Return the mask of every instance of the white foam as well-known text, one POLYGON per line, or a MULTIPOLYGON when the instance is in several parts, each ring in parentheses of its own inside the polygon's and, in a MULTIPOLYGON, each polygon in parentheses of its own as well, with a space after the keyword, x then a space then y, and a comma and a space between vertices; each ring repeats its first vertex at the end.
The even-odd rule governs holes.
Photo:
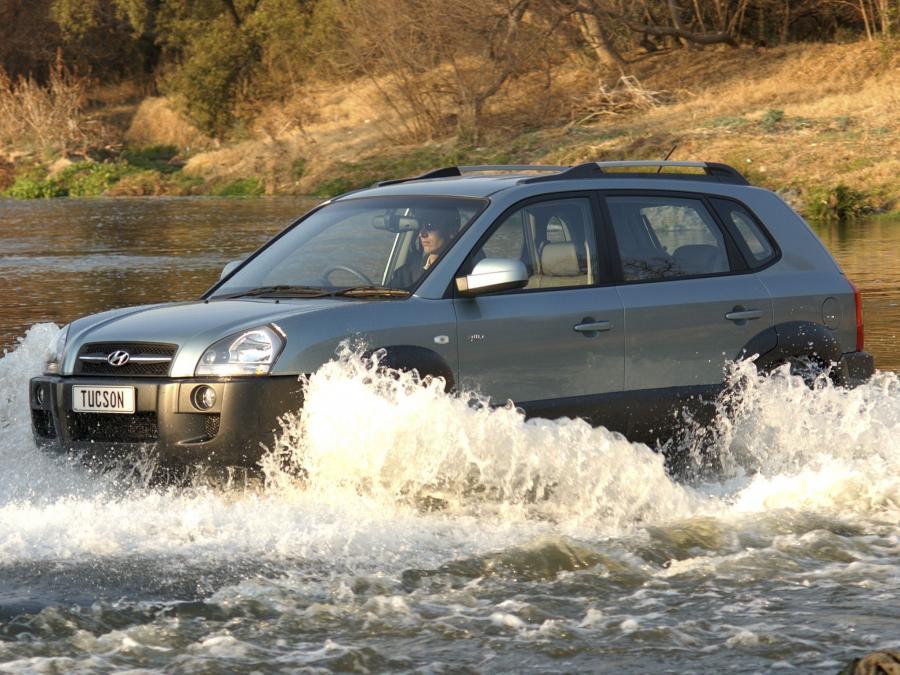
MULTIPOLYGON (((131 489, 39 451, 31 441, 27 380, 41 369, 44 353, 59 329, 46 324, 33 327, 15 350, 0 359, 0 557, 5 560, 80 559, 86 556, 183 555, 193 560, 305 558, 364 568, 439 565, 448 559, 518 546, 552 535, 594 540, 643 533, 647 527, 712 522, 723 532, 764 527, 773 510, 794 510, 896 524, 900 515, 900 384, 894 374, 878 374, 870 384, 848 391, 823 384, 813 391, 783 374, 764 379, 737 369, 743 390, 731 418, 719 418, 719 454, 729 474, 701 485, 681 484, 666 474, 662 458, 645 446, 577 420, 526 420, 512 408, 491 409, 469 396, 446 396, 439 383, 416 387, 408 376, 385 376, 349 349, 308 381, 305 408, 286 420, 285 432, 265 465, 266 481, 262 489, 131 489), (278 468, 285 459, 303 466, 304 480, 278 468)), ((674 563, 668 574, 679 574, 719 564, 712 558, 674 563)))

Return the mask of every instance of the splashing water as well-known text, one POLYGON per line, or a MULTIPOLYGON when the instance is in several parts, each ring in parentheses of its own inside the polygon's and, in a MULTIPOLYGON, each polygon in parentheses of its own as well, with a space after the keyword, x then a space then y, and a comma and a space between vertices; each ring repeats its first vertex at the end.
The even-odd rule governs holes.
MULTIPOLYGON (((795 654, 816 652, 819 665, 833 666, 851 650, 894 640, 896 622, 871 619, 859 636, 848 630, 833 607, 872 607, 900 596, 900 449, 900 380, 884 372, 862 387, 846 391, 820 379, 812 389, 785 371, 759 378, 748 363, 733 367, 714 429, 696 429, 682 450, 715 454, 721 473, 688 483, 671 478, 659 453, 579 420, 529 420, 511 406, 492 408, 476 395, 447 396, 439 382, 421 384, 405 373, 386 373, 348 348, 307 380, 304 408, 282 419, 283 433, 263 462, 262 482, 227 489, 199 482, 185 487, 146 487, 115 472, 97 475, 73 461, 39 452, 31 440, 26 380, 38 372, 57 328, 38 324, 0 363, 0 660, 68 653, 106 659, 102 664, 138 667, 127 647, 71 641, 67 631, 48 628, 31 647, 4 651, 4 615, 44 616, 84 596, 85 607, 107 597, 107 611, 134 612, 149 600, 171 607, 199 597, 210 625, 194 637, 170 623, 171 610, 154 610, 122 620, 129 641, 161 641, 188 660, 214 658, 221 667, 251 664, 257 650, 281 649, 291 667, 363 665, 372 669, 405 668, 440 661, 431 651, 465 633, 479 646, 442 662, 475 667, 488 643, 498 655, 492 666, 514 668, 522 650, 563 668, 540 644, 588 657, 607 644, 617 654, 653 653, 670 663, 710 649, 742 654, 746 664, 800 663, 795 654), (306 647, 269 635, 253 616, 282 616, 311 641, 306 647), (808 634, 794 627, 795 602, 811 604, 808 634), (509 662, 494 636, 511 635, 509 662), (383 655, 397 651, 399 639, 408 659, 395 662, 383 655), (419 654, 418 642, 433 645, 419 654)), ((66 621, 98 633, 87 618, 67 615, 66 621)))

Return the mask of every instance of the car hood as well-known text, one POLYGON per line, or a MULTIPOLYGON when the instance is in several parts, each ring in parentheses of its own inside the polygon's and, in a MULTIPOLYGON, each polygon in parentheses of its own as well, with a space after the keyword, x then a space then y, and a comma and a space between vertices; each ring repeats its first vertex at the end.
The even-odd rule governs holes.
POLYGON ((72 374, 79 348, 86 343, 151 342, 177 344, 178 348, 170 373, 174 377, 191 377, 198 359, 211 344, 234 333, 302 314, 310 314, 345 304, 345 300, 327 298, 282 300, 277 303, 272 300, 254 298, 142 306, 117 310, 83 318, 72 323, 66 351, 65 373, 72 374))

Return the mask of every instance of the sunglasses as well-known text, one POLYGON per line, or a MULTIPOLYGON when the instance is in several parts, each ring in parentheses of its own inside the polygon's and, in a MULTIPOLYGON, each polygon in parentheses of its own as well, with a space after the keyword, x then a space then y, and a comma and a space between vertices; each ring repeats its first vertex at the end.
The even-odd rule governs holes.
POLYGON ((424 236, 430 233, 435 232, 439 232, 440 228, 433 224, 428 223, 421 225, 418 232, 419 236, 424 236))

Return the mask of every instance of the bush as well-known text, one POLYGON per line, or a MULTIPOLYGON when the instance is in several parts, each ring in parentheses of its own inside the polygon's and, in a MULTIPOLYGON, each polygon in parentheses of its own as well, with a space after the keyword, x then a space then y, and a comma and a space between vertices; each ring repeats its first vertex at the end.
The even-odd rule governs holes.
POLYGON ((66 192, 61 186, 53 181, 47 180, 45 170, 41 168, 33 168, 15 177, 13 184, 7 190, 3 192, 3 196, 16 199, 41 199, 65 196, 66 192))
POLYGON ((250 197, 261 196, 264 191, 262 184, 257 178, 247 178, 245 179, 239 179, 213 188, 210 193, 215 196, 238 197, 250 197))
POLYGON ((807 204, 807 211, 813 219, 818 221, 844 223, 857 218, 873 210, 866 194, 843 184, 839 184, 833 188, 818 188, 811 191, 807 204))
POLYGON ((51 198, 68 196, 75 197, 90 197, 103 195, 113 186, 125 177, 140 172, 140 169, 123 162, 114 163, 108 162, 79 162, 68 167, 52 178, 48 178, 45 168, 34 168, 19 176, 4 195, 12 198, 23 199, 51 198))
POLYGON ((69 197, 91 197, 103 195, 107 190, 118 182, 124 177, 138 170, 125 163, 105 163, 83 162, 74 164, 61 172, 54 180, 64 188, 69 197))
POLYGON ((174 173, 180 169, 180 165, 171 161, 178 155, 178 149, 171 145, 156 145, 142 148, 127 148, 123 151, 121 156, 123 160, 132 166, 162 173, 174 173))
POLYGON ((64 155, 77 150, 82 150, 97 140, 103 132, 101 127, 89 125, 84 113, 88 80, 77 76, 60 62, 52 69, 46 86, 42 86, 29 77, 12 81, 0 67, 0 145, 19 148, 30 147, 46 155, 58 154, 64 155))
POLYGON ((783 110, 777 109, 768 109, 763 115, 760 121, 760 123, 764 130, 770 132, 776 130, 777 128, 784 119, 785 115, 783 110))

